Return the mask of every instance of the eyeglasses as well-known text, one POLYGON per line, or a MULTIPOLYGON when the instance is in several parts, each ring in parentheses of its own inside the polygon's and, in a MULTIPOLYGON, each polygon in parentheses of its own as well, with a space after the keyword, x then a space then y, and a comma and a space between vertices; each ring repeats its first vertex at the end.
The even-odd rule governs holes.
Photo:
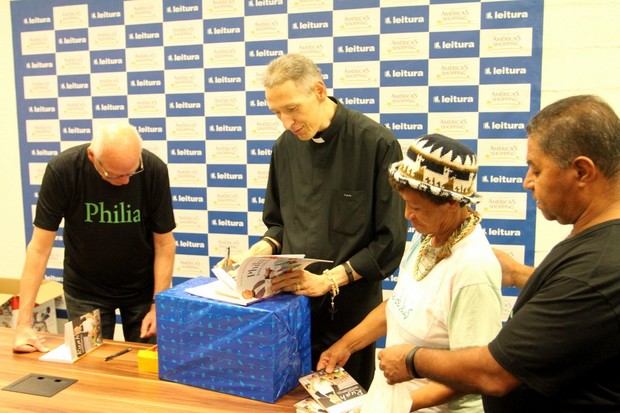
POLYGON ((114 180, 123 178, 127 177, 131 177, 144 171, 142 156, 140 154, 140 163, 138 169, 132 173, 124 174, 122 175, 110 176, 101 163, 97 158, 97 164, 98 162, 100 169, 101 167, 101 173, 104 177, 105 179, 110 180, 114 180))

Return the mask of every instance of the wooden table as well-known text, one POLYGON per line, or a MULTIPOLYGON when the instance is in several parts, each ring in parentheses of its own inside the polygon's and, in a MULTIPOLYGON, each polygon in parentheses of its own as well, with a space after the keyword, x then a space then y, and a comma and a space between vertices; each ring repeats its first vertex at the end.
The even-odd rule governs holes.
MULTIPOLYGON (((0 327, 0 389, 32 373, 78 380, 73 384, 51 397, 32 395, 10 391, 0 390, 0 411, 21 412, 115 412, 147 413, 168 412, 295 412, 293 404, 307 395, 306 391, 299 386, 273 404, 248 399, 176 383, 160 380, 157 374, 139 371, 137 364, 137 351, 151 345, 107 340, 99 347, 72 364, 43 361, 38 359, 43 353, 13 354, 12 349, 14 329, 0 327), (128 347, 133 350, 108 362, 104 362, 104 357, 128 347)), ((63 343, 62 335, 44 334, 48 347, 53 349, 63 343)))

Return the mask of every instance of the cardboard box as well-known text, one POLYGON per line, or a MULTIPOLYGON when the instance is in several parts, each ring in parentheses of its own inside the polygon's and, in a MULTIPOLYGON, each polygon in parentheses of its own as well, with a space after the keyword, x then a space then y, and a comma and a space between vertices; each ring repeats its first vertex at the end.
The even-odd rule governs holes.
MULTIPOLYGON (((55 299, 63 294, 63 287, 59 282, 43 280, 36 299, 36 306, 33 313, 33 326, 37 331, 54 333, 58 333, 55 299)), ((19 308, 19 289, 20 279, 12 278, 0 278, 0 326, 14 328, 16 324, 19 308)))
POLYGON ((156 296, 159 377, 164 380, 171 381, 252 399, 273 403, 299 385, 298 379, 311 371, 310 318, 309 301, 307 297, 283 293, 247 306, 236 305, 191 295, 184 290, 214 281, 214 278, 199 277, 180 284, 156 296))
POLYGON ((139 371, 158 373, 158 356, 157 345, 156 345, 143 350, 139 350, 137 355, 138 361, 138 367, 139 371))

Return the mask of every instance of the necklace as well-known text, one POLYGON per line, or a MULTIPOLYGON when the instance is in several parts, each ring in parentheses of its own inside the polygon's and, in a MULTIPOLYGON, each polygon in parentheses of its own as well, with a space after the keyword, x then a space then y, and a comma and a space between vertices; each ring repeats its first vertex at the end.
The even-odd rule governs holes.
POLYGON ((468 206, 469 215, 450 236, 446 242, 440 246, 436 247, 432 247, 432 241, 433 235, 429 235, 425 236, 421 243, 419 252, 414 265, 414 277, 416 281, 421 281, 426 277, 435 265, 443 259, 449 257, 452 253, 452 247, 469 233, 469 231, 477 225, 481 219, 479 214, 468 206))

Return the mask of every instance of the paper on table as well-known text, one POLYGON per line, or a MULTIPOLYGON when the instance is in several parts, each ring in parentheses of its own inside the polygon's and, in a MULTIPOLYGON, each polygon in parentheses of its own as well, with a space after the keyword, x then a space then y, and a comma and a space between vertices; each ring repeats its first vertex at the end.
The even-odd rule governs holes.
POLYGON ((246 299, 237 295, 236 291, 232 289, 219 279, 218 280, 195 287, 187 288, 186 291, 190 294, 200 297, 214 299, 220 301, 246 306, 262 299, 263 298, 252 298, 246 299))
POLYGON ((72 357, 70 348, 67 344, 63 344, 58 347, 42 355, 39 359, 45 361, 52 361, 68 363, 73 363, 78 358, 74 359, 72 357))
POLYGON ((39 359, 45 361, 72 363, 78 359, 102 344, 102 335, 99 308, 69 321, 64 326, 64 344, 41 356, 39 359))

